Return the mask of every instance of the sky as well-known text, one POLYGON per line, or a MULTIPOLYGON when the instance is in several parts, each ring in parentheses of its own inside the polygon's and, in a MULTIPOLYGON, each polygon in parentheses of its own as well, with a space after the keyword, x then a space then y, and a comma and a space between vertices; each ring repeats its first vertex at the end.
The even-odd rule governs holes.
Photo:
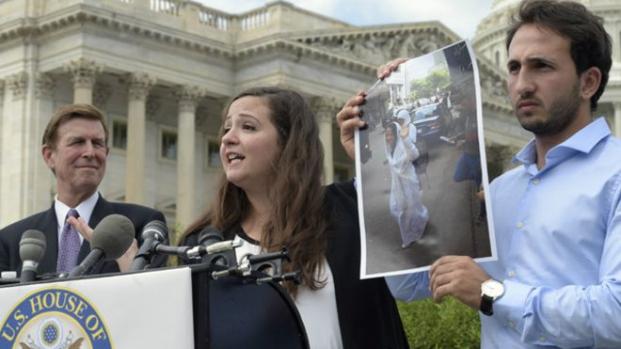
MULTIPOLYGON (((478 23, 491 9, 492 0, 356 0, 286 0, 295 6, 352 24, 359 26, 404 23, 435 20, 440 21, 463 38, 471 39, 474 35, 478 23)), ((195 0, 209 7, 233 14, 237 14, 263 6, 270 1, 262 0, 195 0)))

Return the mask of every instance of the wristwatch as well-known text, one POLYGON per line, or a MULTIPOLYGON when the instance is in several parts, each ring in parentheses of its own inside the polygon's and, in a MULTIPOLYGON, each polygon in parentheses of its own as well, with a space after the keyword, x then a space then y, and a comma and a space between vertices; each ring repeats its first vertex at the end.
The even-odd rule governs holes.
POLYGON ((501 298, 504 293, 504 285, 500 282, 494 279, 490 279, 483 282, 481 286, 481 294, 480 311, 485 315, 489 316, 493 315, 493 302, 498 299, 501 298))

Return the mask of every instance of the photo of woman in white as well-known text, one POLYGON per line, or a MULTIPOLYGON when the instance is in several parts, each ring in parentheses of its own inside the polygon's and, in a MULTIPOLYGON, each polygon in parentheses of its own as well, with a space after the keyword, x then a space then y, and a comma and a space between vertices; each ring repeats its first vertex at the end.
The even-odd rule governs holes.
POLYGON ((405 109, 396 114, 401 123, 391 122, 386 126, 385 135, 386 145, 385 149, 391 176, 391 186, 389 202, 391 215, 395 218, 398 223, 402 240, 402 248, 406 248, 422 237, 429 218, 428 209, 422 204, 422 194, 419 181, 413 163, 419 156, 419 152, 415 145, 416 137, 416 129, 410 122, 410 115, 405 109))

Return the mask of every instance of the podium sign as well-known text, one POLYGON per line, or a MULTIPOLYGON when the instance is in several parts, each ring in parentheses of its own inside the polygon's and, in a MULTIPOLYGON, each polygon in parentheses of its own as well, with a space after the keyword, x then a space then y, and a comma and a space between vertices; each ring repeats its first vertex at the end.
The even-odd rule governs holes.
POLYGON ((64 281, 53 281, 0 287, 0 349, 18 348, 45 349, 76 348, 103 349, 148 348, 153 349, 194 348, 192 308, 191 270, 185 267, 130 274, 123 274, 64 281))

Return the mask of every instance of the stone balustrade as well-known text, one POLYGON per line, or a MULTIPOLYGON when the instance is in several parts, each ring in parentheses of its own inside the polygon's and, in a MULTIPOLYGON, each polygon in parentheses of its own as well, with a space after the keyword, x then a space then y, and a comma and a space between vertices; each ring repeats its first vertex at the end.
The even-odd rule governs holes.
POLYGON ((178 16, 179 14, 179 6, 177 2, 170 0, 150 0, 150 10, 161 13, 166 13, 171 15, 178 16))
POLYGON ((251 30, 266 26, 270 23, 270 12, 265 8, 261 8, 263 9, 256 10, 243 15, 238 18, 240 25, 240 29, 243 31, 251 30))
POLYGON ((228 31, 233 28, 233 24, 234 20, 233 16, 222 12, 213 10, 203 6, 201 6, 198 11, 199 22, 203 25, 211 27, 217 30, 228 31))
MULTIPOLYGON (((21 13, 25 17, 39 17, 52 14, 64 9, 81 5, 90 5, 102 10, 106 9, 121 13, 131 14, 137 17, 142 17, 157 20, 157 16, 164 16, 168 18, 167 26, 178 26, 185 30, 192 32, 210 30, 227 32, 250 31, 272 26, 277 23, 287 20, 273 14, 303 15, 308 18, 309 12, 295 7, 287 2, 273 2, 261 8, 237 15, 228 14, 193 1, 159 0, 37 0, 33 2, 34 6, 30 6, 22 0, 2 0, 0 4, 0 13, 21 13), (169 20, 174 16, 177 20, 169 20)), ((311 13, 316 17, 315 21, 324 22, 324 26, 332 27, 336 24, 343 25, 338 21, 311 13)), ((0 18, 0 24, 10 18, 0 18)))

